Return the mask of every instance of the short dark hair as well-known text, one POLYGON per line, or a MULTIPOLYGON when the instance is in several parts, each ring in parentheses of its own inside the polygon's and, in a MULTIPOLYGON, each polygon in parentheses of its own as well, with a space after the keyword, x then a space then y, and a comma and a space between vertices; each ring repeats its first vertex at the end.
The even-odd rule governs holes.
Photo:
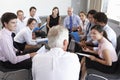
POLYGON ((2 15, 1 20, 3 27, 5 26, 4 22, 7 23, 11 20, 13 19, 17 19, 17 18, 16 14, 9 12, 7 12, 2 15))
POLYGON ((29 18, 27 22, 27 26, 33 22, 31 21, 36 21, 37 23, 36 19, 32 18, 29 18))
POLYGON ((17 12, 17 16, 19 12, 23 12, 22 13, 24 12, 22 10, 18 10, 17 12))
POLYGON ((87 18, 89 14, 90 14, 94 16, 97 12, 97 11, 93 9, 89 11, 87 15, 87 18))
POLYGON ((102 12, 98 12, 93 16, 95 20, 96 19, 98 22, 103 22, 103 23, 107 24, 108 19, 105 13, 102 12))
POLYGON ((32 6, 33 7, 30 7, 29 11, 31 11, 33 9, 37 10, 36 7, 32 6))

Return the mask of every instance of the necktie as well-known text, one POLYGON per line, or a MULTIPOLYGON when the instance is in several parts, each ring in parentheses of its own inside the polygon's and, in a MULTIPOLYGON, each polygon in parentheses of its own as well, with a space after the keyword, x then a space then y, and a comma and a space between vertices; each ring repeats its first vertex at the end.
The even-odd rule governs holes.
POLYGON ((14 40, 15 34, 16 33, 13 33, 11 34, 13 42, 13 46, 17 49, 19 49, 17 45, 14 40))
POLYGON ((72 32, 72 28, 73 24, 72 20, 72 16, 70 16, 70 23, 69 24, 70 28, 70 32, 72 32))
POLYGON ((11 35, 14 42, 15 33, 12 33, 11 35))
POLYGON ((15 43, 14 39, 15 35, 15 33, 13 33, 12 32, 11 37, 12 35, 13 45, 18 51, 16 51, 16 55, 20 55, 22 52, 20 50, 19 46, 15 43))
POLYGON ((87 29, 87 33, 86 36, 89 32, 89 30, 91 26, 91 23, 90 23, 87 29))

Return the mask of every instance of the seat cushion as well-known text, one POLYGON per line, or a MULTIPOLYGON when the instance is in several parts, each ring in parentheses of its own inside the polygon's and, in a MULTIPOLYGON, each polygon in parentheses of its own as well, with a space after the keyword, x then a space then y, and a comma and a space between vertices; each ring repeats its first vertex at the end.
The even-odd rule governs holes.
MULTIPOLYGON (((102 73, 102 72, 93 69, 87 69, 87 78, 90 74, 95 74, 95 75, 101 76, 108 79, 108 80, 119 80, 120 79, 120 74, 119 73, 114 73, 114 74, 106 74, 106 73, 102 73)), ((90 80, 88 79, 88 80, 90 80)), ((98 77, 99 78, 99 77, 98 77)), ((99 79, 98 80, 99 80, 99 79)))

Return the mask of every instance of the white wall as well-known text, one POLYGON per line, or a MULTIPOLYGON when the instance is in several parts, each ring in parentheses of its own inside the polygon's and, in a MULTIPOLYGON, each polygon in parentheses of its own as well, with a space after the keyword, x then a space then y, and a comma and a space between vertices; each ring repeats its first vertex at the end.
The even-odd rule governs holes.
POLYGON ((24 11, 26 17, 26 15, 29 15, 29 9, 31 6, 35 6, 37 9, 37 15, 42 16, 46 16, 50 15, 53 7, 56 6, 58 7, 60 11, 60 15, 67 15, 67 9, 70 5, 71 7, 71 0, 0 0, 0 16, 5 12, 12 12, 16 13, 16 11, 20 9, 24 11))
POLYGON ((80 10, 81 11, 87 12, 87 4, 88 0, 72 0, 71 4, 74 9, 74 13, 77 14, 79 14, 80 10))

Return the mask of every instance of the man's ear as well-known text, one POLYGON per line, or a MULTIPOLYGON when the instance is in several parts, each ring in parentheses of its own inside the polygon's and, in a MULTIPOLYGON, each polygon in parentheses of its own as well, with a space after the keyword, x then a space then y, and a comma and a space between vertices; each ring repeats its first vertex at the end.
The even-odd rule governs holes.
POLYGON ((102 35, 105 33, 101 32, 101 36, 102 35))
POLYGON ((7 24, 5 21, 4 23, 5 27, 7 24))
POLYGON ((63 47, 64 46, 68 43, 66 39, 65 39, 63 43, 63 47))
POLYGON ((66 51, 67 49, 68 43, 69 42, 65 39, 63 43, 63 50, 66 51))

